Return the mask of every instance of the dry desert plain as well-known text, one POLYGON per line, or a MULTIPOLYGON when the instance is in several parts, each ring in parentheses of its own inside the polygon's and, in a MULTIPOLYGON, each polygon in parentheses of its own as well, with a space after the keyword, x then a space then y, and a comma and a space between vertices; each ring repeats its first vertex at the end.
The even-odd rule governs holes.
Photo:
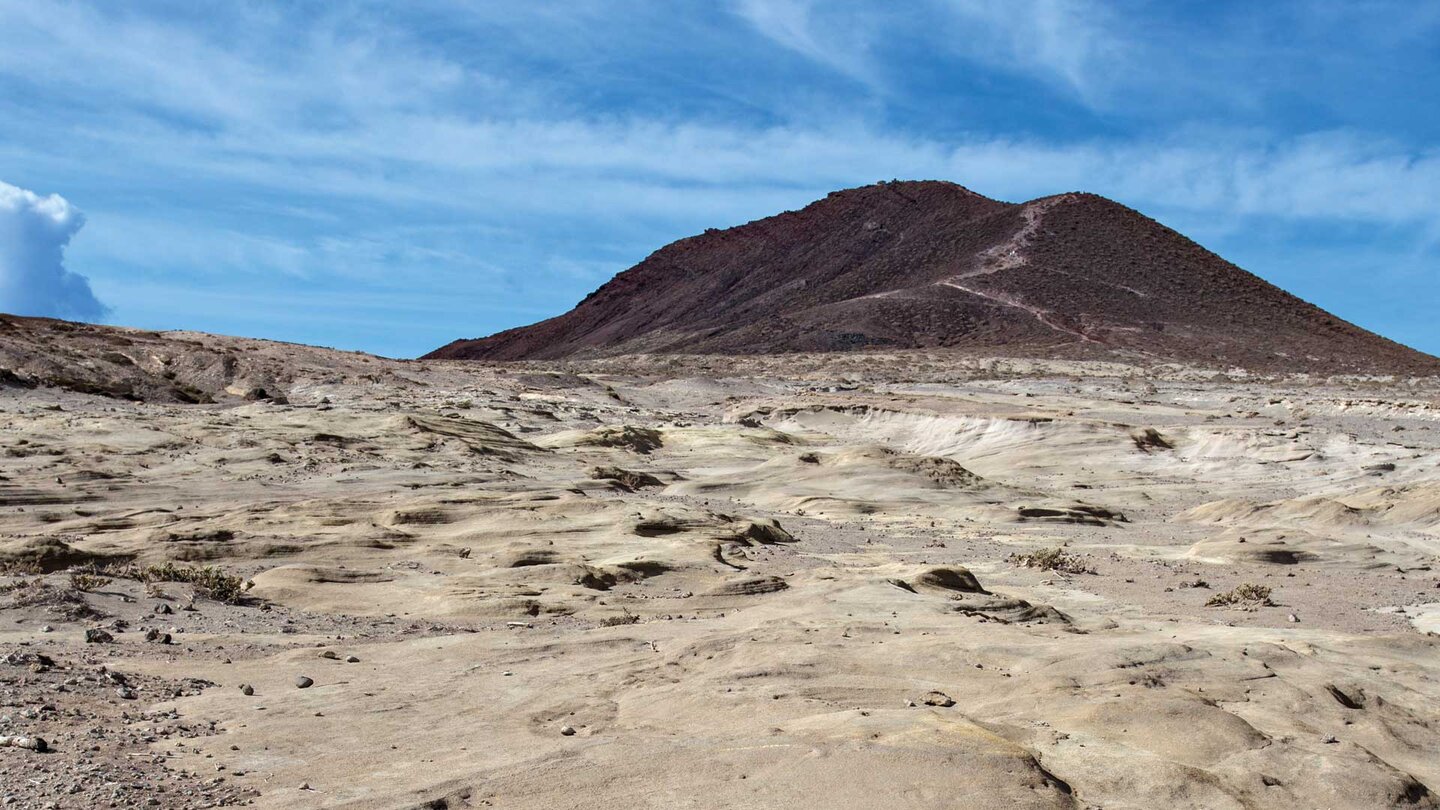
POLYGON ((990 359, 932 352, 761 357, 633 357, 570 363, 397 362, 338 352, 192 335, 189 341, 225 341, 269 374, 263 385, 215 387, 211 403, 136 402, 51 388, 0 388, 0 760, 4 807, 655 808, 1324 808, 1437 806, 1440 763, 1440 388, 1434 380, 1263 377, 1166 366, 990 359))

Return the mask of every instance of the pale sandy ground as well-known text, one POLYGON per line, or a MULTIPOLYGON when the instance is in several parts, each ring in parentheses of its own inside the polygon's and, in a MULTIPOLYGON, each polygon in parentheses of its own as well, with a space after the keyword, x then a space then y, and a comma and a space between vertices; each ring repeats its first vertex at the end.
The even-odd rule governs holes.
POLYGON ((618 360, 560 369, 388 363, 337 354, 334 373, 287 380, 288 404, 147 405, 48 390, 0 390, 0 557, 14 561, 0 581, 0 735, 41 735, 55 751, 0 748, 3 802, 12 807, 195 807, 234 802, 277 808, 861 807, 1310 808, 1436 806, 1440 768, 1440 401, 1434 381, 1253 380, 1182 369, 968 360, 925 353, 892 357, 618 360), (161 596, 126 578, 68 597, 70 564, 171 559, 254 578, 248 604, 187 603, 191 586, 160 584, 161 596), (1095 573, 1064 573, 1017 566, 1010 555, 1063 546, 1095 573), (1273 607, 1204 607, 1209 597, 1248 582, 1271 587, 1273 607), (37 581, 26 560, 47 569, 53 599, 18 605, 37 581), (597 471, 606 467, 653 475, 659 482, 631 488, 597 471), (91 627, 112 627, 113 643, 83 643, 91 627), (126 679, 135 696, 123 698, 101 667, 126 679), (143 640, 149 627, 172 633, 170 646, 143 640))

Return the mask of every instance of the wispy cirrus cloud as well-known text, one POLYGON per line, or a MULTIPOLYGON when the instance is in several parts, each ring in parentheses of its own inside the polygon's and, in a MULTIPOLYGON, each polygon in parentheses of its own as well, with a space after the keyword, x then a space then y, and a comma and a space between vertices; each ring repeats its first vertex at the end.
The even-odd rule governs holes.
POLYGON ((878 33, 876 16, 850 7, 837 12, 838 4, 830 5, 809 0, 737 0, 735 7, 736 13, 763 35, 783 47, 872 87, 879 87, 880 80, 869 52, 873 36, 878 33))
POLYGON ((1111 7, 1091 0, 924 0, 880 13, 872 4, 807 0, 735 0, 734 10, 757 31, 787 49, 858 80, 880 93, 887 90, 876 55, 902 42, 906 48, 924 47, 931 55, 950 57, 1058 86, 1062 91, 1093 103, 1124 73, 1120 69, 1125 61, 1136 56, 1141 44, 1128 38, 1111 7))
POLYGON ((950 0, 940 4, 942 18, 948 15, 950 24, 942 28, 951 47, 971 58, 1011 72, 1036 76, 1042 80, 1060 82, 1082 98, 1093 102, 1109 86, 1112 77, 1139 48, 1138 43, 1124 39, 1112 6, 1087 0, 950 0))
MULTIPOLYGON (((703 215, 739 207, 723 200, 765 188, 810 192, 890 176, 948 176, 997 195, 1015 197, 1085 186, 1150 203, 1242 214, 1414 220, 1432 203, 1433 153, 1343 129, 1280 137, 1207 128, 1158 137, 1017 138, 974 132, 948 137, 905 132, 845 117, 764 126, 750 122, 674 121, 659 116, 602 114, 552 105, 541 109, 505 89, 509 84, 406 31, 319 15, 292 48, 259 47, 292 20, 274 13, 248 12, 218 28, 107 13, 80 4, 47 14, 32 4, 0 2, 6 31, 0 69, 39 65, 47 87, 96 84, 126 101, 103 113, 107 126, 76 125, 76 148, 125 156, 124 165, 184 171, 205 181, 279 191, 310 191, 331 199, 446 208, 469 216, 499 201, 580 214, 596 208, 590 195, 556 196, 555 189, 582 181, 617 194, 602 206, 637 212, 672 210, 681 197, 703 215), (466 194, 445 187, 464 177, 466 194), (706 187, 705 199, 689 192, 691 186, 706 187)), ((975 23, 978 33, 959 38, 953 47, 981 51, 1087 86, 1090 67, 1123 49, 1109 31, 1107 13, 1086 0, 955 0, 942 4, 945 14, 975 23)), ((854 20, 855 7, 794 0, 764 4, 742 0, 736 9, 787 47, 826 60, 839 20, 854 20)), ((10 149, 16 159, 45 159, 43 143, 10 149)))

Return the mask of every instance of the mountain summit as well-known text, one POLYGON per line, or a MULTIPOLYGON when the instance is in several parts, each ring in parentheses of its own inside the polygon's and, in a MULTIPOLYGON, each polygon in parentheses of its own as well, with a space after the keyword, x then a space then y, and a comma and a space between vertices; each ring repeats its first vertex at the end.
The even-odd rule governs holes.
POLYGON ((598 356, 626 353, 761 353, 950 347, 1014 354, 1186 362, 1269 370, 1436 372, 1440 361, 1352 325, 1233 265, 1177 232, 1119 203, 1089 193, 1067 193, 1015 204, 993 200, 950 182, 896 181, 835 192, 803 208, 724 230, 713 230, 669 244, 602 286, 565 315, 479 339, 459 340, 426 355, 430 358, 505 360, 598 356))

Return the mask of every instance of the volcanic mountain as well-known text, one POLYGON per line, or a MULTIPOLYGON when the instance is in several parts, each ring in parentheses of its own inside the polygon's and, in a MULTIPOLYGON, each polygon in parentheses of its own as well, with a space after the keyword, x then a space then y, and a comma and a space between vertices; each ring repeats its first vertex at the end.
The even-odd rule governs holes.
POLYGON ((1067 193, 1015 204, 993 200, 951 183, 896 181, 835 192, 805 208, 673 242, 609 281, 565 315, 479 339, 458 340, 431 353, 427 358, 506 360, 601 356, 628 353, 752 353, 953 347, 1015 355, 1110 357, 1268 370, 1351 371, 1437 373, 1440 361, 1352 325, 1235 266, 1175 231, 1119 203, 1088 193, 1067 193))

